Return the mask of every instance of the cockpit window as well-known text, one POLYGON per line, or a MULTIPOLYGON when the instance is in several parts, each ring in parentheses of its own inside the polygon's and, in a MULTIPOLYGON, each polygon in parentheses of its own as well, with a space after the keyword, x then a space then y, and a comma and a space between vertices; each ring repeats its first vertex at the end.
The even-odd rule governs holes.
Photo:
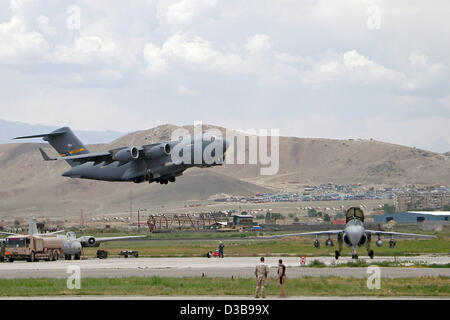
POLYGON ((25 239, 23 238, 8 238, 6 241, 6 246, 11 247, 25 247, 25 239))
POLYGON ((361 221, 364 222, 364 215, 363 211, 359 208, 350 208, 346 213, 346 221, 347 223, 352 220, 356 219, 361 221))

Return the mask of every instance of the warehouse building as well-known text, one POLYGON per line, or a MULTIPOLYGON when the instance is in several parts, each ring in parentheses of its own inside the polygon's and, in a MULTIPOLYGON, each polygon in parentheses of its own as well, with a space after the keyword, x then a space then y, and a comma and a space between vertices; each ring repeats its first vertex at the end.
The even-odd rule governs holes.
POLYGON ((413 211, 409 212, 393 213, 388 213, 374 216, 373 218, 375 223, 379 224, 383 224, 388 222, 393 221, 397 223, 415 223, 427 221, 449 221, 450 213, 449 211, 413 211))

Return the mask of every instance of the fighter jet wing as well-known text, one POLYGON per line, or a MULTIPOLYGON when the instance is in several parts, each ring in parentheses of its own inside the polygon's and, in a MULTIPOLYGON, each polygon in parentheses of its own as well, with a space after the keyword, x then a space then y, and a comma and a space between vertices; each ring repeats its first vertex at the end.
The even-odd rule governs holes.
POLYGON ((265 237, 261 237, 259 238, 273 239, 289 237, 306 236, 315 236, 326 235, 330 236, 333 235, 337 235, 343 232, 343 230, 330 230, 328 231, 309 232, 307 233, 298 233, 288 234, 269 236, 265 237))
POLYGON ((109 237, 95 238, 96 243, 98 243, 110 241, 126 240, 130 240, 140 238, 144 238, 148 237, 144 235, 142 236, 127 236, 113 237, 109 237))
POLYGON ((377 231, 369 230, 365 230, 366 233, 370 233, 371 235, 386 236, 394 237, 395 236, 402 237, 421 238, 437 238, 437 237, 433 235, 415 234, 406 233, 390 232, 377 231))

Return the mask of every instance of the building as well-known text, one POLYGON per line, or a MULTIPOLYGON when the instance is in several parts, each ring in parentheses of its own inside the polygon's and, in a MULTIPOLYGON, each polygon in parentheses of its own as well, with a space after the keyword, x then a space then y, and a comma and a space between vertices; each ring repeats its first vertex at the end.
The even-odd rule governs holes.
POLYGON ((426 211, 416 211, 414 212, 410 212, 392 213, 390 214, 388 213, 374 216, 373 219, 376 224, 383 224, 388 222, 393 221, 397 223, 417 223, 425 221, 450 221, 450 211, 436 211, 432 212, 426 211))
POLYGON ((450 206, 450 193, 446 192, 419 192, 415 191, 411 192, 399 193, 395 194, 395 206, 397 212, 402 212, 416 210, 424 210, 428 209, 443 210, 445 206, 450 206))
POLYGON ((233 224, 236 225, 253 225, 253 216, 251 215, 249 215, 244 212, 245 213, 243 213, 239 215, 234 215, 233 218, 233 224))

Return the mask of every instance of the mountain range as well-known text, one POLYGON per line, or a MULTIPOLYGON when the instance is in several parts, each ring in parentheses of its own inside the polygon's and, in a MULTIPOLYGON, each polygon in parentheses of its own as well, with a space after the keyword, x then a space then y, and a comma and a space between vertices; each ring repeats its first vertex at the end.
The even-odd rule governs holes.
MULTIPOLYGON (((227 195, 253 195, 260 192, 297 191, 304 185, 332 182, 337 183, 361 183, 368 185, 398 186, 408 184, 429 184, 450 185, 450 154, 440 154, 418 149, 372 140, 347 140, 280 137, 279 173, 271 176, 260 175, 261 165, 228 165, 205 169, 190 169, 174 183, 167 185, 99 182, 87 180, 70 179, 60 176, 68 167, 65 162, 43 162, 38 150, 40 146, 50 155, 56 155, 55 151, 46 143, 16 143, 0 144, 0 213, 2 217, 28 214, 68 216, 79 215, 80 211, 98 214, 105 212, 123 212, 129 210, 131 197, 134 204, 147 208, 160 208, 164 206, 180 206, 227 195)), ((173 130, 180 127, 169 124, 165 124, 151 129, 139 131, 123 135, 109 143, 87 145, 91 152, 108 150, 123 146, 138 146, 151 143, 169 140, 173 130)), ((50 128, 40 127, 33 131, 9 132, 9 136, 44 133, 50 128)), ((216 128, 225 133, 225 128, 205 124, 203 129, 216 128)), ((185 126, 188 131, 193 132, 193 126, 185 126)), ((102 134, 102 140, 107 136, 102 134)))

